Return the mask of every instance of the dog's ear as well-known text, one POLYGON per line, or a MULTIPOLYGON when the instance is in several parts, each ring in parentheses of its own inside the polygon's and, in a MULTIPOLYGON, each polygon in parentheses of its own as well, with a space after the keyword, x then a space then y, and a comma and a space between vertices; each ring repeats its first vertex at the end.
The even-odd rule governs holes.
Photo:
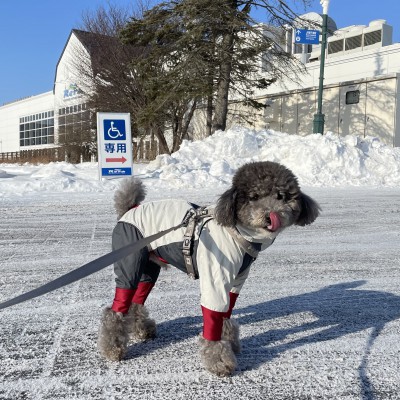
POLYGON ((223 226, 229 226, 233 227, 236 222, 236 198, 237 194, 236 189, 232 187, 221 195, 217 203, 215 210, 215 218, 218 223, 223 226))
POLYGON ((307 195, 301 192, 299 202, 300 200, 300 205, 301 211, 294 225, 304 226, 310 224, 315 221, 315 219, 319 216, 321 209, 317 202, 307 195))

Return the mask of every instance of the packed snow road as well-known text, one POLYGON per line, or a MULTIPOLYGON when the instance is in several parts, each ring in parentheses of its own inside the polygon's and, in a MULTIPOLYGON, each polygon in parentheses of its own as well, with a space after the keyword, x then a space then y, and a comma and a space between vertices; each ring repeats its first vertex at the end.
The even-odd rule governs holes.
MULTIPOLYGON (((0 312, 0 399, 91 399, 294 399, 400 399, 400 270, 399 266, 400 216, 400 189, 349 188, 345 189, 312 188, 304 191, 317 199, 323 208, 323 214, 313 225, 304 228, 294 227, 281 234, 273 246, 259 256, 239 298, 234 316, 241 325, 242 353, 238 358, 239 367, 232 378, 216 378, 202 369, 196 339, 201 329, 198 284, 173 268, 163 272, 147 303, 149 310, 158 323, 158 338, 145 343, 133 343, 125 360, 117 364, 102 360, 95 349, 99 317, 102 309, 111 302, 114 289, 112 267, 59 290, 0 312)), ((108 252, 111 233, 115 222, 110 193, 25 194, 0 198, 0 302, 32 289, 108 252)), ((189 200, 204 204, 213 202, 219 193, 199 191, 184 194, 189 200)), ((182 191, 150 191, 148 199, 182 196, 182 191)))

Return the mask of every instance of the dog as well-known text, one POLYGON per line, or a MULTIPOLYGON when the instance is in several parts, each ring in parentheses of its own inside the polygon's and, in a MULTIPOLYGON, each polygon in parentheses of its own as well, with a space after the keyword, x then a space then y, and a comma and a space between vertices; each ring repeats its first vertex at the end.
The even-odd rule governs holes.
MULTIPOLYGON (((150 316, 144 304, 158 278, 161 266, 170 264, 187 273, 189 268, 199 278, 204 331, 200 335, 200 352, 203 365, 208 371, 218 376, 230 376, 238 365, 235 354, 240 353, 239 324, 230 317, 237 298, 258 252, 270 246, 278 234, 291 225, 305 226, 315 221, 321 210, 317 202, 301 191, 296 177, 290 170, 278 163, 266 161, 245 164, 238 169, 233 178, 231 187, 220 196, 215 206, 200 209, 203 217, 195 219, 188 239, 188 223, 163 236, 141 250, 130 255, 114 264, 116 287, 113 303, 103 311, 99 330, 98 347, 102 356, 109 360, 118 361, 124 357, 130 338, 146 340, 156 337, 156 323, 150 316), (189 261, 185 261, 184 248, 189 249, 189 261)), ((113 232, 112 245, 114 250, 185 221, 193 211, 199 210, 198 206, 183 200, 165 200, 143 203, 146 193, 143 183, 138 178, 130 177, 122 181, 114 196, 114 201, 119 220, 113 232)))

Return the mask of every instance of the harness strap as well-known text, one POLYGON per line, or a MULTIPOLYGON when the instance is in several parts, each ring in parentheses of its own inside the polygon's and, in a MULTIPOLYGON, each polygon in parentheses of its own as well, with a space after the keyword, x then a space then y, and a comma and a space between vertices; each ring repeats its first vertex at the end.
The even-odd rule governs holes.
POLYGON ((197 209, 191 209, 185 219, 183 224, 187 223, 186 228, 185 234, 184 234, 182 251, 187 272, 188 276, 193 279, 198 279, 199 277, 198 272, 195 268, 193 262, 192 256, 193 244, 194 233, 197 222, 208 216, 211 216, 210 210, 205 207, 201 207, 197 209))
MULTIPOLYGON (((186 225, 186 230, 184 235, 182 252, 188 276, 195 280, 199 278, 198 272, 194 267, 192 255, 193 249, 193 241, 196 224, 201 220, 207 217, 213 218, 214 214, 213 209, 208 209, 204 206, 199 208, 190 210, 184 220, 183 225, 186 225)), ((259 252, 253 244, 247 240, 238 232, 236 228, 229 227, 226 228, 229 233, 242 249, 247 253, 255 260, 257 257, 259 252)))

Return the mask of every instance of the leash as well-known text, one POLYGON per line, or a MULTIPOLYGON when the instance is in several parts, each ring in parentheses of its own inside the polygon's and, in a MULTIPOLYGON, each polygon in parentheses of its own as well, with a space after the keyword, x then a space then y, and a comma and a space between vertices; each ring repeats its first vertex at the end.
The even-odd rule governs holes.
POLYGON ((186 218, 181 224, 167 229, 128 245, 104 255, 64 275, 37 288, 4 302, 0 303, 0 310, 10 307, 34 298, 41 296, 77 281, 103 269, 108 266, 132 253, 141 249, 168 233, 181 227, 186 223, 186 218))
MULTIPOLYGON (((138 251, 147 246, 152 242, 167 234, 184 226, 187 227, 184 237, 183 246, 183 254, 186 268, 189 276, 194 279, 198 279, 198 274, 194 267, 191 253, 195 226, 198 221, 207 217, 213 217, 213 210, 209 210, 205 207, 189 210, 180 224, 167 229, 111 252, 106 254, 39 287, 28 292, 22 294, 4 302, 0 303, 0 310, 7 308, 43 295, 75 282, 101 270, 110 265, 136 251, 138 251)), ((255 259, 258 253, 253 244, 244 239, 239 233, 233 229, 228 229, 229 232, 244 250, 248 253, 255 259)))

